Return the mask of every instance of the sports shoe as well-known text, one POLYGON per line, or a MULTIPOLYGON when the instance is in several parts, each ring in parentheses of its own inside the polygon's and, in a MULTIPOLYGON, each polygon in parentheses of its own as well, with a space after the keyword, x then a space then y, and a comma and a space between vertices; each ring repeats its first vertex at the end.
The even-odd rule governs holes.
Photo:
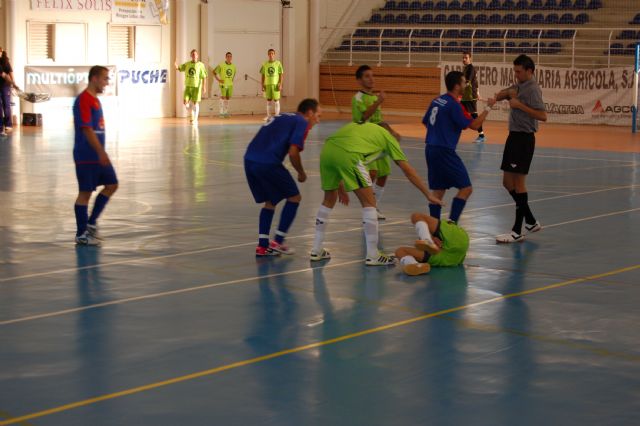
POLYGON ((483 135, 479 136, 472 142, 475 143, 484 143, 485 141, 485 136, 483 135))
POLYGON ((386 220, 386 216, 382 213, 381 212, 380 210, 376 208, 377 215, 377 219, 380 220, 386 220))
POLYGON ((404 273, 411 276, 415 276, 425 274, 429 272, 431 268, 429 263, 416 263, 412 264, 408 264, 403 267, 404 273))
POLYGON ((88 231, 85 231, 82 235, 78 236, 76 236, 75 241, 77 245, 94 246, 98 246, 102 243, 97 239, 90 235, 88 231))
POLYGON ((11 127, 5 127, 5 132, 9 133, 13 131, 13 128, 11 127))
POLYGON ((0 136, 4 136, 3 137, 7 136, 7 133, 3 130, 1 131, 0 132, 0 136))
POLYGON ((103 240, 104 239, 100 233, 99 232, 97 225, 92 225, 88 224, 87 227, 87 233, 92 237, 99 240, 103 240))
POLYGON ((394 264, 396 260, 395 256, 383 254, 384 253, 378 253, 378 257, 374 259, 375 258, 366 258, 364 263, 368 266, 379 266, 392 265, 394 264))
POLYGON ((433 241, 423 240, 416 240, 414 244, 414 247, 419 250, 424 251, 430 254, 431 255, 433 255, 439 252, 439 248, 433 241))
POLYGON ((269 247, 256 246, 256 256, 258 257, 273 256, 279 256, 280 252, 275 251, 269 247))
POLYGON ((310 260, 313 261, 319 261, 327 259, 330 259, 331 257, 330 253, 325 249, 324 248, 318 253, 317 253, 313 251, 310 252, 310 260))
POLYGON ((496 243, 500 244, 504 244, 524 241, 525 238, 524 235, 518 234, 512 231, 511 233, 503 234, 497 236, 496 239, 496 243))
POLYGON ((271 241, 270 244, 270 249, 279 253, 286 255, 291 255, 295 253, 295 250, 284 244, 280 244, 275 241, 271 241))
POLYGON ((532 225, 525 224, 525 231, 526 229, 525 235, 528 234, 537 232, 543 229, 542 225, 537 221, 536 222, 536 223, 532 225))
POLYGON ((271 116, 267 116, 263 118, 263 121, 266 122, 270 120, 271 116))

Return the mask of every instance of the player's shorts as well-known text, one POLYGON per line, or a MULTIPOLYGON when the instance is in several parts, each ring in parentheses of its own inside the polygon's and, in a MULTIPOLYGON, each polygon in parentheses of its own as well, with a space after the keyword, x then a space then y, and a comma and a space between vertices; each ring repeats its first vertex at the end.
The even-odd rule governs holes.
POLYGON ((233 94, 233 86, 224 86, 220 85, 220 96, 223 98, 231 98, 233 94))
POLYGON ((440 221, 436 235, 442 242, 442 248, 437 254, 429 256, 426 252, 422 263, 428 262, 431 266, 445 267, 450 266, 457 266, 463 263, 469 247, 469 237, 465 230, 458 225, 452 222, 440 221))
POLYGON ((386 156, 366 165, 368 170, 373 170, 377 171, 377 177, 383 177, 391 175, 391 161, 390 157, 386 156))
POLYGON ((299 195, 299 190, 293 178, 288 170, 281 164, 265 164, 244 160, 245 172, 248 184, 256 203, 260 203, 269 202, 274 205, 284 199, 299 195))
POLYGON ((477 113, 477 101, 473 100, 474 101, 461 101, 461 103, 465 108, 469 114, 477 113))
POLYGON ((201 87, 185 87, 183 94, 183 98, 185 102, 191 101, 196 103, 201 102, 201 94, 202 92, 201 87))
POLYGON ((80 192, 94 192, 98 186, 119 184, 114 168, 111 164, 105 166, 95 163, 89 164, 76 164, 76 175, 80 192))
POLYGON ((528 175, 534 153, 535 147, 535 133, 517 132, 511 131, 509 134, 505 145, 501 167, 502 171, 528 175))
POLYGON ((460 189, 471 186, 471 182, 466 168, 461 159, 455 151, 451 149, 427 144, 425 149, 425 153, 428 170, 428 181, 430 190, 445 190, 452 187, 460 189))
POLYGON ((264 97, 268 100, 276 100, 274 101, 280 100, 281 96, 281 93, 279 89, 278 91, 278 85, 265 85, 264 97))
POLYGON ((364 164, 364 156, 356 153, 350 153, 331 143, 325 143, 320 154, 320 164, 321 186, 324 191, 337 190, 341 181, 344 183, 344 188, 348 192, 361 188, 372 187, 372 182, 369 172, 364 164))

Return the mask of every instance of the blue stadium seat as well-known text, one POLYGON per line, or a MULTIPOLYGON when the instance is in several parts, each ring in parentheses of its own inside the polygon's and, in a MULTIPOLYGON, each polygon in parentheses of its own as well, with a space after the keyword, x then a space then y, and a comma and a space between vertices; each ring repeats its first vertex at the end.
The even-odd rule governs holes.
POLYGON ((640 24, 640 13, 639 13, 635 15, 632 21, 628 22, 633 25, 640 24))
POLYGON ((343 40, 340 46, 335 48, 335 50, 349 50, 349 46, 350 44, 349 40, 343 40))
POLYGON ((486 38, 502 38, 503 36, 503 31, 494 29, 495 30, 489 30, 487 34, 486 33, 486 38))
MULTIPOLYGON (((623 53, 623 51, 624 47, 622 43, 613 43, 610 45, 609 52, 613 55, 618 55, 623 53)), ((605 53, 607 53, 606 50, 605 53)))
POLYGON ((475 38, 477 39, 488 38, 488 31, 486 30, 480 29, 475 31, 475 38))
POLYGON ((460 43, 460 47, 461 51, 465 52, 466 51, 470 51, 471 49, 471 43, 470 41, 467 41, 460 43))
POLYGON ((521 25, 528 25, 530 22, 530 15, 526 13, 522 13, 518 15, 516 19, 516 24, 521 25))
POLYGON ((359 50, 357 51, 365 50, 365 44, 364 40, 355 40, 353 44, 353 50, 359 50))
POLYGON ((445 23, 447 19, 446 15, 442 14, 439 14, 434 17, 434 23, 439 24, 445 23))
POLYGON ((531 24, 544 24, 545 18, 543 14, 539 13, 538 13, 531 16, 530 21, 531 24))
POLYGON ((488 22, 489 24, 494 25, 500 25, 502 22, 502 16, 499 14, 493 14, 489 16, 488 22))
POLYGON ((467 29, 460 31, 459 37, 465 39, 471 38, 472 34, 473 34, 473 30, 467 29))
POLYGON ((531 35, 529 30, 522 29, 520 30, 519 30, 515 33, 514 38, 523 39, 527 39, 531 38, 531 35))
POLYGON ((561 10, 568 10, 573 8, 573 5, 572 0, 560 0, 558 7, 561 10))
POLYGON ((588 9, 588 5, 586 0, 575 0, 574 4, 573 5, 573 9, 580 10, 584 10, 588 9))
POLYGON ((471 14, 464 14, 461 19, 461 23, 467 25, 473 25, 474 21, 474 16, 471 14))
POLYGON ((636 37, 636 31, 632 30, 624 30, 615 38, 620 39, 635 39, 636 37))
POLYGON ((428 24, 433 23, 433 15, 431 14, 423 14, 420 22, 423 24, 428 24))
POLYGON ((366 37, 367 35, 367 30, 365 29, 357 29, 353 34, 354 37, 366 37))
POLYGON ((398 2, 396 9, 399 10, 409 10, 410 5, 409 2, 410 1, 402 1, 398 2))
POLYGON ((416 24, 420 23, 421 18, 419 14, 411 14, 408 19, 409 23, 412 24, 416 24))
POLYGON ((519 45, 517 50, 521 53, 528 54, 526 53, 531 53, 531 44, 528 42, 521 42, 519 45))
POLYGON ((575 31, 573 30, 563 30, 561 34, 561 38, 566 39, 570 39, 574 37, 575 33, 575 31))
POLYGON ((512 0, 504 0, 501 7, 504 10, 515 10, 516 6, 515 2, 512 0))
POLYGON ((372 15, 370 21, 369 19, 369 23, 374 23, 372 24, 378 23, 382 23, 382 15, 377 13, 372 15))
POLYGON ((387 24, 391 24, 395 23, 395 15, 393 14, 385 14, 382 20, 383 23, 387 24))
POLYGON ((496 41, 489 43, 488 51, 491 52, 495 53, 500 52, 503 50, 501 42, 496 41))
POLYGON ((546 0, 545 4, 543 8, 543 9, 548 10, 553 10, 558 9, 557 0, 546 0))
POLYGON ((413 37, 416 38, 426 38, 431 37, 431 35, 432 31, 430 30, 423 29, 416 31, 413 33, 413 37))
POLYGON ((394 35, 395 31, 391 29, 385 29, 384 31, 383 29, 382 36, 384 38, 390 38, 394 37, 394 35))
POLYGON ((635 49, 636 43, 631 43, 627 45, 626 54, 633 55, 635 54, 635 49))
POLYGON ((529 4, 528 0, 519 0, 516 5, 515 8, 515 10, 528 10, 529 8, 529 4))
POLYGON ((407 24, 409 23, 407 15, 403 13, 396 16, 395 23, 398 24, 407 24))
POLYGON ((587 8, 592 10, 599 9, 603 7, 603 3, 602 0, 590 0, 590 1, 587 8))
POLYGON ((423 1, 422 8, 424 10, 434 10, 435 6, 434 2, 432 0, 428 0, 424 2, 423 1))
POLYGON ((561 38, 561 34, 560 30, 547 30, 542 33, 542 38, 553 39, 561 38))
POLYGON ((370 29, 369 31, 368 29, 367 37, 373 38, 374 37, 379 37, 380 35, 380 31, 382 30, 374 29, 370 29))
POLYGON ((511 25, 516 23, 516 17, 514 14, 510 13, 506 14, 505 14, 502 20, 502 24, 507 25, 511 25))
POLYGON ((455 38, 459 38, 460 32, 459 34, 459 30, 455 29, 451 29, 453 30, 447 30, 444 35, 444 37, 450 39, 455 38))
POLYGON ((395 41, 393 44, 393 50, 396 51, 404 51, 408 50, 406 42, 400 41, 395 41))
POLYGON ((437 52, 440 50, 441 45, 440 41, 434 41, 428 51, 437 52))
POLYGON ((430 42, 428 41, 424 41, 420 42, 419 48, 416 50, 424 52, 428 51, 429 45, 430 47, 430 42))
POLYGON ((443 49, 443 51, 448 52, 454 52, 458 50, 458 43, 455 41, 449 41, 443 49))
POLYGON ((562 46, 560 42, 553 42, 548 45, 548 50, 550 54, 556 54, 561 52, 562 48, 562 46))
POLYGON ((574 23, 577 24, 585 24, 589 22, 589 15, 585 13, 581 13, 575 16, 574 23))
POLYGON ((516 43, 511 41, 509 41, 505 43, 506 52, 509 53, 511 53, 515 51, 516 49, 516 43))
POLYGON ((381 49, 384 51, 388 51, 392 50, 392 45, 391 41, 387 40, 383 40, 381 43, 381 49))
POLYGON ((435 5, 435 10, 447 10, 448 6, 447 7, 447 2, 443 0, 436 2, 435 5))
POLYGON ((488 5, 486 1, 484 0, 478 0, 475 4, 474 9, 477 10, 486 10, 488 7, 488 5))
POLYGON ((432 35, 432 37, 436 38, 440 38, 443 35, 444 31, 445 30, 441 30, 437 29, 439 30, 433 30, 432 35))
POLYGON ((485 52, 487 49, 487 43, 483 41, 478 41, 480 42, 475 43, 474 48, 475 51, 480 52, 485 52))
POLYGON ((422 9, 422 2, 418 0, 415 0, 411 2, 410 6, 410 10, 418 10, 422 9))
POLYGON ((393 0, 388 0, 385 4, 385 6, 381 9, 384 10, 392 10, 396 9, 396 2, 393 0))
POLYGON ((540 10, 544 8, 543 1, 544 0, 532 0, 529 6, 529 9, 536 10, 540 10))
POLYGON ((407 29, 396 29, 394 32, 394 33, 393 37, 398 38, 408 38, 411 32, 411 30, 407 29))
POLYGON ((474 8, 474 4, 472 0, 465 0, 461 5, 461 9, 464 10, 473 10, 474 8))
POLYGON ((459 25, 460 23, 460 15, 456 13, 457 14, 452 14, 448 16, 447 23, 451 25, 459 25))
POLYGON ((548 14, 545 20, 545 23, 548 24, 552 25, 560 23, 559 22, 559 18, 558 14, 554 13, 548 14))
POLYGON ((378 51, 379 49, 378 41, 376 40, 369 40, 366 44, 366 49, 364 50, 371 51, 378 51))
POLYGON ((568 25, 573 25, 574 21, 573 14, 569 13, 566 13, 562 15, 559 20, 559 24, 568 25))
POLYGON ((488 23, 488 18, 486 14, 478 14, 475 19, 475 25, 483 25, 488 23))
POLYGON ((492 0, 488 3, 487 8, 489 10, 497 10, 501 9, 502 5, 500 1, 501 0, 492 0))
POLYGON ((460 0, 453 0, 449 3, 448 8, 450 10, 460 10, 462 9, 461 4, 459 1, 460 0))

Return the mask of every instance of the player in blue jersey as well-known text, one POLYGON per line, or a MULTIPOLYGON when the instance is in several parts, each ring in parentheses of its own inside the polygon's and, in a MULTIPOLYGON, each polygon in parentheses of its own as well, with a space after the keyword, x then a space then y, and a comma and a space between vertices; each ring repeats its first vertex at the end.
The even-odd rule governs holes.
POLYGON ((276 116, 263 125, 248 147, 244 157, 245 171, 250 189, 256 202, 264 204, 259 216, 259 238, 255 256, 269 256, 283 254, 293 254, 293 250, 284 244, 284 240, 296 214, 301 198, 298 188, 292 176, 282 163, 287 155, 298 174, 298 181, 302 183, 307 177, 302 165, 300 153, 304 148, 304 144, 308 131, 319 122, 321 112, 317 99, 305 99, 298 106, 297 114, 283 114, 276 116), (282 199, 286 199, 274 241, 270 241, 270 229, 276 206, 282 199))
MULTIPOLYGON (((447 74, 445 78, 447 93, 433 100, 423 119, 423 123, 427 128, 425 153, 428 170, 428 181, 430 189, 437 198, 442 200, 447 189, 453 187, 457 188, 458 192, 452 202, 449 220, 457 223, 472 191, 472 185, 467 171, 461 159, 455 151, 462 130, 469 128, 476 130, 481 127, 491 108, 495 104, 495 100, 489 100, 485 109, 477 118, 473 119, 459 101, 465 86, 465 79, 462 72, 452 71, 447 74)), ((441 213, 441 205, 430 203, 429 208, 431 216, 439 220, 441 213)))
POLYGON ((118 182, 115 171, 105 150, 105 126, 102 108, 97 95, 103 93, 104 89, 109 83, 109 72, 107 68, 102 66, 93 66, 89 72, 89 83, 87 87, 76 99, 73 105, 75 137, 73 153, 79 190, 78 196, 75 203, 75 213, 77 228, 75 242, 80 245, 100 245, 100 238, 97 227, 97 220, 111 197, 118 188, 118 182), (105 186, 96 198, 91 216, 88 216, 88 205, 91 196, 98 186, 105 186))

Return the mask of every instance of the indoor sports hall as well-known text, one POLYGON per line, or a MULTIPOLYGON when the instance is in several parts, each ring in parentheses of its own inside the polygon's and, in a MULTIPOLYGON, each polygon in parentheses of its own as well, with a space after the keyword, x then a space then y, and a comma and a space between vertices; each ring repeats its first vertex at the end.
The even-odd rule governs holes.
MULTIPOLYGON (((359 0, 0 0, 3 131, 0 137, 0 425, 635 425, 640 417, 640 136, 636 133, 640 30, 640 2, 632 0, 450 0, 437 1, 359 0), (384 122, 399 134, 397 143, 422 180, 428 177, 423 119, 432 102, 448 91, 447 74, 463 70, 463 53, 468 53, 477 72, 478 112, 487 116, 482 142, 476 129, 463 130, 457 149, 474 189, 457 224, 468 234, 468 252, 459 266, 431 266, 427 274, 407 275, 402 256, 383 266, 367 263, 369 236, 357 196, 349 193, 349 205, 336 204, 323 232, 330 259, 312 260, 324 191, 321 158, 333 135, 353 120, 352 100, 361 88, 355 74, 360 65, 370 65, 384 122), (302 199, 285 241, 295 254, 258 255, 261 207, 247 181, 245 154, 257 134, 295 111, 304 98, 318 98, 320 122, 307 132, 301 156, 307 180, 297 184, 302 199), (533 60, 546 114, 535 135, 535 151, 527 179, 528 204, 542 228, 508 244, 497 244, 497 236, 509 231, 517 211, 515 200, 503 186, 501 163, 513 123, 513 99, 486 106, 495 94, 517 82, 516 58, 523 53, 533 60), (78 202, 83 191, 76 147, 83 136, 93 148, 102 141, 118 183, 99 220, 99 238, 79 239, 78 202), (98 100, 87 125, 82 97, 100 85, 98 100), (278 60, 282 68, 275 92, 266 91, 268 69, 278 60), (192 77, 201 79, 199 99, 183 103, 192 77), (190 63, 202 63, 203 74, 190 74, 190 63), (91 77, 93 65, 106 67, 91 77)), ((411 213, 431 213, 426 198, 393 163, 382 197, 376 202, 379 249, 390 256, 400 246, 413 246, 417 237, 411 213)), ((455 204, 453 188, 443 198, 441 227, 455 204)), ((273 239, 284 207, 277 203, 270 232, 273 239)), ((290 153, 283 165, 295 179, 297 168, 290 153)), ((92 192, 89 214, 100 196, 92 192)))

